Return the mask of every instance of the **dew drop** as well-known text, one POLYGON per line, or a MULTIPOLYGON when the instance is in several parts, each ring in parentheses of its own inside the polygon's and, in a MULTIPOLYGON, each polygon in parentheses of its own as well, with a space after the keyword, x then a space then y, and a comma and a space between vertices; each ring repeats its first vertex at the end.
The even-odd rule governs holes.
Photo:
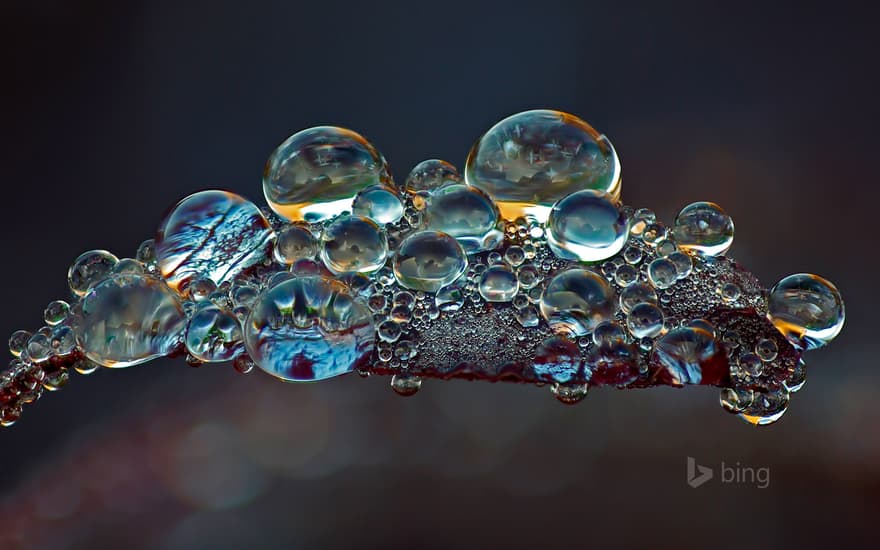
POLYGON ((407 289, 429 292, 435 292, 455 281, 467 270, 467 256, 459 243, 452 236, 436 231, 421 231, 409 235, 401 244, 393 260, 393 270, 397 281, 407 289))
POLYGON ((732 219, 717 204, 709 202, 696 202, 685 207, 675 219, 673 232, 680 247, 690 253, 705 256, 714 256, 723 255, 730 247, 733 241, 734 233, 734 225, 732 219))
POLYGON ((541 313, 552 328, 578 336, 591 332, 598 324, 611 318, 614 314, 615 298, 613 289, 601 276, 589 270, 574 268, 559 273, 550 280, 545 289, 540 303, 541 313))
POLYGON ((590 190, 583 190, 568 195, 553 206, 549 214, 546 227, 547 243, 557 257, 564 259, 586 262, 597 262, 614 256, 624 247, 628 234, 628 223, 626 217, 615 205, 611 196, 600 191, 590 190))
POLYGON ((838 289, 829 281, 816 275, 808 274, 795 274, 784 278, 770 289, 768 301, 768 318, 785 337, 796 347, 809 350, 825 346, 837 336, 842 328, 845 320, 844 304, 838 289))

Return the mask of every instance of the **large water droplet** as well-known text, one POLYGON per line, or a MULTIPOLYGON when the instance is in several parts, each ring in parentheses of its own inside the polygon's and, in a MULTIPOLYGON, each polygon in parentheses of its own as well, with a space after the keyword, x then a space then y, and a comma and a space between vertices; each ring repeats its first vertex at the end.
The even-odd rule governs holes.
POLYGON ((838 290, 830 281, 813 274, 795 274, 784 278, 770 289, 768 301, 768 318, 785 337, 794 345, 802 349, 814 349, 825 346, 839 334, 845 321, 845 312, 843 300, 838 290))
POLYGON ((93 250, 81 254, 74 262, 69 269, 68 274, 68 281, 71 291, 78 296, 84 295, 90 287, 96 284, 108 276, 114 267, 118 262, 118 258, 109 252, 102 250, 93 250))
POLYGON ((218 285, 230 280, 247 268, 264 260, 269 254, 274 233, 269 223, 254 204, 235 194, 219 190, 207 190, 190 195, 179 202, 166 217, 160 226, 155 243, 158 264, 170 287, 180 290, 182 284, 196 277, 208 278, 218 285))
POLYGON ((567 196, 553 206, 547 222, 547 243, 559 258, 587 262, 596 262, 612 257, 622 249, 628 237, 628 226, 626 217, 615 205, 608 194, 593 190, 583 190, 567 196))
POLYGON ((92 288, 84 297, 76 309, 73 325, 80 347, 90 360, 107 367, 124 367, 138 364, 171 353, 178 346, 186 324, 186 320, 182 306, 174 292, 159 280, 141 275, 115 275, 92 288))
POLYGON ((198 309, 191 317, 186 328, 185 343, 188 352, 200 361, 209 362, 220 362, 230 360, 240 352, 243 346, 241 328, 238 320, 233 313, 212 305, 206 305, 198 309))
POLYGON ((354 215, 367 217, 382 225, 397 222, 404 215, 404 205, 394 189, 386 185, 373 185, 360 191, 353 200, 352 211, 354 215))
POLYGON ((617 201, 620 193, 620 163, 610 141, 582 120, 572 115, 553 110, 534 110, 516 114, 497 123, 476 142, 469 154, 466 166, 466 181, 488 192, 496 201, 504 218, 510 220, 529 214, 542 223, 546 220, 551 206, 565 196, 583 189, 592 189, 607 192, 617 201))
POLYGON ((274 250, 275 259, 283 264, 290 265, 303 258, 310 259, 316 255, 318 246, 314 237, 307 227, 295 224, 290 224, 279 231, 276 236, 276 240, 274 250))
POLYGON ((598 324, 612 318, 615 308, 615 297, 613 289, 601 276, 592 271, 581 269, 569 269, 558 274, 549 281, 542 296, 540 305, 541 313, 552 328, 578 336, 590 333, 598 324))
POLYGON ((329 224, 322 234, 320 255, 327 268, 335 274, 356 272, 369 273, 373 272, 384 266, 388 251, 387 237, 380 227, 371 219, 358 216, 341 216, 329 224))
POLYGON ((258 299, 244 325, 244 337, 248 353, 257 365, 267 373, 287 381, 305 381, 320 380, 344 374, 365 365, 373 349, 375 336, 372 317, 367 307, 354 300, 347 292, 345 284, 316 275, 285 280, 264 291, 258 299))
POLYGON ((435 292, 459 278, 467 268, 467 256, 459 243, 452 237, 444 233, 433 231, 422 231, 411 234, 401 243, 393 261, 394 274, 398 282, 407 289, 435 292))
POLYGON ((432 191, 450 183, 457 183, 462 181, 462 177, 455 166, 445 161, 436 159, 424 160, 412 169, 405 182, 404 187, 406 192, 413 194, 432 191))
POLYGON ((456 238, 468 254, 495 248, 503 238, 503 234, 499 229, 500 218, 498 209, 490 197, 483 190, 460 183, 447 185, 432 192, 428 200, 426 210, 426 221, 428 228, 448 234, 456 238))
POLYGON ((679 247, 691 253, 708 256, 723 255, 730 247, 733 241, 734 233, 734 225, 732 219, 717 204, 709 202, 696 202, 685 207, 675 219, 673 231, 679 247))
POLYGON ((352 201, 359 191, 375 184, 392 184, 387 164, 381 154, 362 136, 348 129, 326 126, 305 129, 290 137, 271 154, 267 162, 263 177, 263 191, 269 205, 280 217, 293 221, 305 220, 311 222, 317 222, 351 210, 352 201))

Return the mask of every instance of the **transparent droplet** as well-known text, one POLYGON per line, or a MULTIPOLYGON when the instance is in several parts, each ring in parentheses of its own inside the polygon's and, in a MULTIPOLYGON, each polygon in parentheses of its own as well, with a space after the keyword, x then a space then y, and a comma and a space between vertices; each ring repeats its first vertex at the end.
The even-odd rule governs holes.
POLYGON ((166 217, 160 226, 155 245, 158 265, 169 286, 179 290, 182 284, 191 279, 201 277, 210 279, 218 285, 231 280, 247 268, 261 262, 268 256, 274 234, 270 224, 254 204, 239 196, 229 192, 217 190, 209 190, 193 194, 180 201, 166 217))
POLYGON ((103 366, 110 367, 125 367, 142 363, 154 358, 167 355, 175 351, 182 337, 186 323, 183 308, 175 293, 162 281, 142 275, 115 275, 92 288, 83 298, 73 326, 80 346, 88 358, 103 366))
POLYGON ((685 324, 684 326, 702 329, 709 333, 715 338, 716 330, 713 324, 707 320, 703 319, 693 319, 685 324))
POLYGON ((652 361, 665 369, 670 378, 671 383, 676 385, 689 384, 700 384, 703 380, 703 368, 719 358, 723 353, 710 332, 698 328, 690 327, 680 327, 670 331, 655 342, 653 350, 652 361))
POLYGON ((346 211, 351 211, 353 199, 361 190, 376 184, 393 185, 385 159, 364 137, 350 130, 338 127, 322 126, 299 131, 284 142, 269 156, 263 175, 263 191, 269 205, 273 211, 286 220, 316 222, 331 218, 346 211))
POLYGON ((755 353, 762 361, 767 362, 773 361, 778 356, 778 347, 775 341, 768 339, 762 339, 755 344, 755 353))
POLYGON ((71 327, 64 325, 54 326, 50 339, 50 344, 52 351, 55 355, 63 356, 69 354, 75 349, 76 343, 76 336, 71 327))
POLYGON ((457 168, 452 164, 442 160, 433 159, 423 161, 413 168, 406 180, 404 186, 404 190, 410 194, 425 193, 429 193, 448 184, 462 182, 462 177, 457 168))
POLYGON ((78 296, 84 295, 90 287, 105 279, 110 273, 118 261, 117 257, 109 252, 102 250, 93 250, 84 253, 77 258, 71 266, 68 273, 68 281, 71 291, 78 296))
POLYGON ((278 232, 276 236, 274 251, 274 256, 277 261, 283 264, 290 265, 301 259, 310 259, 314 258, 317 252, 317 241, 307 227, 296 224, 292 224, 285 227, 278 232))
POLYGON ((156 263, 156 255, 154 239, 147 239, 140 244, 136 253, 136 259, 142 263, 147 265, 156 263))
POLYGON ((755 377, 760 376, 763 372, 763 362, 755 353, 745 353, 738 359, 738 366, 741 371, 746 373, 750 376, 755 377))
POLYGON ((816 275, 808 274, 795 274, 784 278, 770 289, 768 301, 768 318, 785 337, 794 345, 802 349, 815 349, 825 346, 837 336, 842 328, 845 320, 844 302, 837 288, 829 281, 816 275))
POLYGON ((211 279, 202 277, 194 278, 186 284, 185 293, 191 301, 198 303, 207 302, 212 294, 216 291, 217 286, 211 279))
POLYGON ((540 321, 536 308, 532 305, 519 309, 514 313, 514 317, 521 326, 525 328, 532 328, 538 326, 540 321))
POLYGON ((739 414, 739 418, 748 423, 753 425, 760 426, 768 425, 777 422, 784 414, 788 407, 790 398, 788 391, 783 390, 774 392, 754 392, 754 397, 751 403, 746 406, 739 414))
POLYGON ((468 262, 465 252, 456 239, 444 233, 433 231, 422 231, 411 234, 401 243, 393 261, 394 274, 399 284, 409 289, 430 292, 435 292, 459 278, 467 269, 468 262))
POLYGON ((640 372, 637 357, 638 352, 635 347, 622 341, 622 340, 610 342, 605 342, 590 349, 585 358, 584 366, 585 372, 591 384, 602 385, 626 386, 638 379, 640 372))
POLYGON ((353 200, 352 207, 352 214, 369 218, 381 225, 398 222, 404 215, 404 204, 393 188, 385 185, 373 185, 360 191, 353 200))
POLYGON ((561 272, 551 279, 544 290, 540 305, 542 315, 552 328, 580 336, 591 332, 598 324, 611 318, 615 309, 615 297, 613 289, 601 276, 592 271, 576 268, 561 272))
POLYGON ((419 390, 423 381, 420 377, 406 373, 400 373, 392 376, 391 382, 391 386, 394 392, 403 397, 408 397, 416 394, 419 390))
POLYGON ((664 327, 664 316, 662 311, 655 305, 651 303, 640 303, 631 309, 627 316, 627 327, 634 338, 652 338, 661 334, 664 327))
POLYGON ((714 256, 723 255, 730 247, 733 241, 734 233, 734 225, 732 219, 717 204, 709 202, 696 202, 685 207, 675 219, 673 232, 678 243, 681 248, 693 254, 708 256, 714 256))
POLYGON ((541 282, 542 277, 534 265, 529 264, 521 267, 517 272, 517 277, 521 286, 525 289, 531 289, 541 282))
POLYGON ((67 317, 70 311, 70 307, 68 303, 62 300, 57 300, 49 303, 44 312, 44 320, 48 325, 53 326, 63 322, 67 317))
POLYGON ((592 334, 592 339, 595 345, 600 345, 604 343, 609 344, 621 341, 624 341, 626 336, 623 328, 617 323, 610 321, 606 321, 597 325, 592 334))
POLYGON ((678 274, 675 264, 667 258, 657 258, 650 263, 648 270, 648 277, 651 283, 655 288, 664 289, 671 287, 678 279, 678 274))
POLYGON ((729 303, 736 302, 734 301, 738 300, 741 294, 741 289, 737 284, 733 283, 725 283, 720 287, 718 291, 723 301, 729 303))
POLYGON ((32 335, 27 344, 27 353, 30 360, 35 363, 39 363, 48 359, 52 352, 49 338, 45 335, 39 332, 32 335))
POLYGON ((248 353, 257 365, 268 374, 287 381, 302 381, 321 380, 353 371, 364 365, 373 351, 375 334, 370 311, 351 297, 341 282, 318 276, 305 276, 284 281, 264 291, 255 304, 244 326, 244 338, 248 353))
POLYGON ((783 381, 783 385, 786 390, 791 393, 794 393, 798 391, 804 386, 806 377, 806 368, 804 360, 800 359, 788 375, 783 381))
POLYGON ((670 254, 665 258, 668 260, 675 266, 678 279, 684 279, 692 272, 693 266, 693 262, 688 254, 678 251, 670 254))
POLYGON ((462 287, 456 284, 452 284, 444 287, 437 291, 435 298, 435 305, 440 311, 449 312, 457 311, 464 303, 464 296, 462 287))
POLYGON ((626 286, 621 292, 619 301, 621 310, 625 313, 629 313, 637 304, 644 303, 656 304, 658 300, 656 293, 650 286, 639 283, 626 286))
POLYGON ((384 266, 388 253, 388 244, 386 236, 382 229, 373 221, 368 218, 357 216, 341 216, 333 221, 325 228, 321 238, 321 244, 320 255, 326 267, 335 274, 356 272, 369 273, 373 272, 384 266))
POLYGON ((656 246, 666 238, 668 231, 664 225, 658 222, 647 224, 641 235, 643 241, 650 246, 656 246))
POLYGON ((587 395, 589 388, 588 384, 557 384, 559 383, 551 385, 551 391, 557 400, 562 403, 568 405, 573 405, 578 403, 584 399, 587 395))
POLYGON ((637 281, 639 273, 632 265, 623 265, 616 269, 614 274, 614 278, 617 284, 623 287, 627 286, 637 281))
POLYGON ((668 256, 678 251, 678 249, 675 243, 672 239, 667 238, 662 241, 658 243, 656 248, 658 256, 668 256))
POLYGON ((610 141, 582 120, 572 115, 553 110, 535 110, 516 114, 497 123, 476 142, 469 154, 466 165, 466 182, 487 191, 497 202, 503 217, 509 220, 528 215, 543 223, 547 218, 551 206, 567 195, 583 189, 592 189, 608 193, 617 201, 620 193, 620 163, 610 141))
POLYGON ((498 208, 489 196, 480 189, 460 183, 447 185, 431 193, 425 212, 427 227, 433 230, 443 232, 456 238, 468 254, 491 249, 497 246, 503 238, 503 234, 499 229, 500 218, 498 208))
POLYGON ((519 283, 515 274, 509 267, 499 264, 490 266, 481 276, 478 287, 479 294, 488 302, 510 302, 519 290, 519 283))
POLYGON ((208 305, 198 309, 189 320, 185 335, 185 343, 187 351, 197 359, 204 362, 220 362, 230 360, 241 351, 243 347, 241 327, 238 320, 233 313, 212 305, 208 305))
POLYGON ((417 353, 417 348, 410 340, 401 340, 395 345, 394 352, 395 357, 396 357, 402 361, 407 361, 413 358, 417 353))
POLYGON ((8 347, 13 356, 19 357, 24 349, 26 348, 28 342, 32 335, 31 332, 24 330, 16 330, 10 337, 8 341, 8 347))
POLYGON ((536 350, 533 362, 533 369, 540 380, 547 382, 553 382, 564 383, 569 381, 577 375, 581 365, 580 351, 576 343, 566 338, 559 336, 551 336, 540 344, 536 350))
POLYGON ((604 192, 592 190, 582 190, 571 194, 557 202, 550 211, 546 227, 547 243, 556 256, 560 258, 585 262, 597 262, 614 256, 624 247, 628 234, 628 223, 626 217, 615 205, 612 197, 604 192))
POLYGON ((641 249, 636 246, 629 246, 624 249, 623 254, 624 260, 629 264, 633 265, 637 264, 641 261, 643 257, 643 253, 641 249))
POLYGON ((138 260, 130 258, 123 258, 118 261, 111 271, 114 274, 144 274, 147 270, 145 266, 138 260))
POLYGON ((753 391, 745 389, 725 388, 721 390, 720 399, 720 403, 725 410, 730 413, 737 414, 741 412, 753 402, 753 391))

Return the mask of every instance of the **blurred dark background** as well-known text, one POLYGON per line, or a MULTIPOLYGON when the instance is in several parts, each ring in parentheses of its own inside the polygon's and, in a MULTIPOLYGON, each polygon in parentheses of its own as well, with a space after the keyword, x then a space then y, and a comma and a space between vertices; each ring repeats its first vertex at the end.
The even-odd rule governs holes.
POLYGON ((361 131, 383 151, 400 179, 421 159, 439 157, 461 166, 472 142, 495 121, 526 108, 549 107, 577 113, 612 138, 622 160, 626 203, 653 208, 668 223, 686 203, 708 199, 720 203, 737 223, 732 254, 769 285, 791 272, 810 271, 835 281, 847 301, 847 326, 831 347, 808 354, 808 382, 780 423, 756 430, 721 411, 715 389, 632 391, 596 390, 578 407, 561 407, 544 388, 428 380, 414 399, 396 398, 385 379, 351 376, 315 385, 285 385, 257 372, 244 378, 226 364, 190 369, 179 359, 81 377, 27 409, 17 426, 0 432, 0 547, 311 548, 580 547, 614 542, 632 546, 808 546, 869 541, 880 509, 880 414, 875 330, 880 299, 876 276, 878 111, 876 14, 840 3, 806 6, 649 2, 347 3, 335 2, 11 2, 0 6, 2 125, 2 334, 39 327, 44 304, 66 296, 66 268, 79 253, 97 247, 130 257, 176 200, 202 187, 226 187, 262 204, 259 175, 268 152, 297 129, 328 122, 361 131), (721 463, 771 470, 769 486, 720 482, 717 469, 721 463), (716 469, 716 479, 695 490, 686 485, 686 456, 716 469))

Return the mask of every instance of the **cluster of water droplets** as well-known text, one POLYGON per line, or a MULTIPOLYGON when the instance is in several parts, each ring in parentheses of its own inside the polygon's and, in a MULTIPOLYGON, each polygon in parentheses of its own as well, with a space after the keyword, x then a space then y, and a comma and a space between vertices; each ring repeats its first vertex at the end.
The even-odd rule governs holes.
POLYGON ((703 201, 686 206, 668 228, 650 210, 629 208, 620 202, 620 163, 609 140, 575 116, 553 111, 529 111, 504 119, 480 138, 468 156, 464 178, 453 164, 435 158, 418 164, 400 186, 394 182, 388 162, 368 140, 346 128, 318 127, 296 133, 271 154, 262 179, 268 210, 228 191, 205 190, 181 200, 162 221, 155 239, 143 242, 132 258, 120 259, 105 250, 89 251, 77 258, 67 275, 73 302, 55 301, 46 308, 45 326, 33 334, 19 330, 8 340, 13 362, 0 377, 0 424, 15 423, 23 404, 65 384, 71 369, 85 375, 99 367, 128 367, 162 356, 185 354, 190 365, 230 361, 246 374, 256 367, 284 381, 317 381, 350 372, 391 374, 393 391, 405 396, 418 392, 424 377, 512 378, 551 386, 554 395, 565 404, 581 401, 591 386, 643 387, 657 384, 722 386, 722 407, 755 425, 778 420, 805 377, 800 351, 825 345, 839 332, 844 320, 843 303, 834 285, 815 275, 793 275, 782 280, 766 295, 755 279, 724 256, 733 241, 733 221, 719 206, 703 201))

